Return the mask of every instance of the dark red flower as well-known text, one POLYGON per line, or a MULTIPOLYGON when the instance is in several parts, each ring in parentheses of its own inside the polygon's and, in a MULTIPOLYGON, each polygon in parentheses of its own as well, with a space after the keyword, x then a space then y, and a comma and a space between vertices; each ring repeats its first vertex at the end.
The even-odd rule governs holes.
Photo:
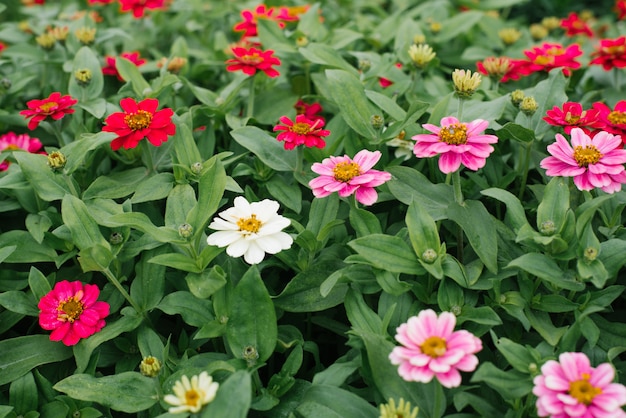
MULTIPOLYGON (((105 57, 106 62, 106 66, 102 68, 102 73, 105 75, 116 76, 119 81, 124 81, 120 75, 117 69, 116 62, 116 57, 110 56, 105 57)), ((125 58, 134 63, 138 67, 145 64, 146 60, 140 58, 140 53, 136 51, 132 52, 124 52, 120 54, 120 57, 125 58)))
POLYGON ((542 119, 549 124, 556 126, 563 126, 565 133, 570 134, 573 128, 578 127, 582 129, 585 133, 589 135, 595 130, 603 129, 605 124, 599 119, 598 110, 596 109, 583 110, 582 105, 576 102, 566 102, 560 107, 556 106, 546 112, 547 116, 542 119))
POLYGON ((176 126, 171 120, 173 113, 173 109, 167 108, 157 111, 159 103, 157 99, 151 98, 145 99, 138 103, 133 98, 125 98, 120 101, 120 105, 123 111, 114 113, 108 116, 105 121, 105 125, 102 130, 108 132, 116 133, 119 136, 111 142, 111 147, 114 151, 122 147, 126 149, 135 148, 142 139, 147 138, 149 142, 155 146, 159 146, 164 142, 168 140, 168 136, 174 135, 176 131, 176 126))
POLYGON ((67 114, 74 113, 75 109, 71 108, 78 101, 69 95, 62 96, 60 92, 55 92, 45 99, 37 99, 27 102, 28 109, 20 112, 26 119, 30 118, 28 124, 28 128, 32 130, 36 129, 41 121, 45 119, 49 116, 54 120, 58 120, 62 118, 67 114))
POLYGON ((146 9, 160 9, 164 7, 164 0, 119 0, 121 5, 121 11, 124 12, 132 11, 134 19, 138 19, 143 17, 146 9))
POLYGON ((593 59, 590 61, 590 65, 602 65, 604 69, 608 71, 615 67, 618 68, 622 68, 626 67, 626 36, 622 36, 615 39, 604 39, 600 41, 600 45, 596 51, 592 55, 593 59))
POLYGON ((298 115, 304 115, 308 119, 314 122, 318 120, 325 122, 325 118, 317 113, 323 112, 322 106, 317 102, 310 104, 305 103, 301 98, 294 106, 298 115))
POLYGON ((330 135, 330 131, 321 129, 324 125, 324 121, 318 120, 314 122, 308 119, 302 114, 296 116, 295 123, 285 115, 279 119, 284 125, 278 125, 273 128, 274 131, 284 131, 277 135, 277 141, 284 141, 284 149, 291 150, 300 145, 304 145, 308 147, 324 148, 325 144, 323 137, 330 135))
POLYGON ((232 51, 235 57, 226 61, 228 71, 232 72, 240 70, 248 75, 254 75, 257 71, 262 71, 270 77, 277 77, 280 73, 275 69, 271 67, 274 65, 280 65, 281 63, 279 59, 271 54, 275 52, 272 50, 263 51, 253 47, 249 48, 237 47, 233 47, 232 51))
POLYGON ((616 103, 616 105, 612 108, 601 102, 596 102, 592 104, 593 109, 597 110, 599 119, 604 123, 603 131, 622 136, 622 141, 626 143, 626 100, 623 100, 616 103))
POLYGON ((568 17, 562 20, 560 25, 566 32, 564 33, 568 36, 574 36, 580 34, 582 34, 592 38, 593 33, 587 22, 580 18, 578 14, 572 11, 568 16, 568 17))

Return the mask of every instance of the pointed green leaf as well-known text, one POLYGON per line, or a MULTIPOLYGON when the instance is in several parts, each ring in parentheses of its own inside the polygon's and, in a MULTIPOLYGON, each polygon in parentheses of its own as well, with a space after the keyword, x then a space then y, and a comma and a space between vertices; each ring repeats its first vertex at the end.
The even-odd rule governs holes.
POLYGON ((265 131, 253 126, 245 126, 234 130, 230 133, 237 143, 246 148, 259 158, 264 164, 277 171, 294 171, 296 167, 296 153, 293 151, 285 150, 283 144, 276 140, 276 138, 270 135, 265 131))
POLYGON ((416 275, 425 273, 423 267, 419 264, 418 259, 414 252, 405 241, 398 237, 381 234, 375 234, 355 239, 347 244, 373 266, 382 269, 397 273, 404 273, 416 275))
POLYGON ((88 209, 82 201, 73 195, 68 194, 62 199, 61 212, 64 223, 70 230, 74 243, 79 249, 86 249, 98 245, 110 250, 110 246, 107 240, 104 239, 98 225, 90 214, 88 209))

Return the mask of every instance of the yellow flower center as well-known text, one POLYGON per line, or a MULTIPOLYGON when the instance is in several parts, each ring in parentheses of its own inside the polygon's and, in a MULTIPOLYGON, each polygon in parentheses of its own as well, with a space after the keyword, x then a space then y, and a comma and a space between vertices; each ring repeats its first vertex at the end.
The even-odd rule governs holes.
POLYGON ((193 388, 185 392, 185 401, 186 405, 191 406, 196 406, 201 398, 201 394, 197 390, 193 388))
POLYGON ((563 55, 565 52, 566 51, 562 48, 558 47, 553 47, 548 49, 544 52, 548 55, 555 56, 559 55, 563 55))
POLYGON ((257 219, 255 214, 252 214, 250 218, 244 219, 246 218, 241 218, 237 221, 237 225, 240 231, 244 231, 252 233, 258 233, 263 223, 257 219))
POLYGON ((607 118, 611 123, 615 125, 622 124, 626 124, 626 113, 618 111, 611 111, 607 117, 607 118))
POLYGON ((139 110, 135 113, 132 113, 125 116, 124 120, 127 125, 131 130, 135 131, 143 129, 149 127, 152 120, 153 114, 147 111, 143 110, 139 110))
POLYGON ((333 169, 334 179, 341 182, 349 182, 353 178, 361 174, 360 167, 357 163, 353 162, 338 162, 333 169))
POLYGON ((253 54, 244 55, 239 58, 240 61, 248 65, 257 65, 263 62, 263 58, 257 53, 253 53, 253 54))
POLYGON ((58 103, 56 102, 51 101, 43 104, 39 106, 39 108, 43 113, 47 113, 51 111, 51 109, 58 107, 58 103))
POLYGON ((603 155, 600 152, 594 145, 588 145, 583 148, 582 146, 576 146, 574 149, 574 158, 580 167, 586 167, 590 164, 595 164, 599 162, 603 155))
POLYGON ((621 56, 626 51, 626 47, 623 45, 615 45, 613 46, 605 47, 601 48, 601 52, 607 55, 621 56))
POLYGON ((14 144, 8 144, 4 150, 7 151, 20 150, 21 148, 14 144))
POLYGON ((57 308, 58 313, 57 320, 64 322, 68 322, 72 323, 79 318, 82 313, 84 309, 84 304, 80 301, 76 299, 76 296, 68 298, 67 300, 61 302, 57 308))
POLYGON ((541 65, 545 65, 553 63, 554 59, 552 56, 539 56, 534 59, 534 63, 541 65))
POLYGON ((582 379, 570 383, 569 394, 580 402, 588 406, 592 404, 594 398, 598 395, 602 393, 601 388, 595 387, 591 385, 588 381, 590 377, 588 373, 582 373, 582 379))
POLYGON ((583 117, 585 112, 583 112, 580 116, 578 115, 572 115, 571 112, 567 112, 565 117, 565 121, 569 124, 575 124, 583 117))
POLYGON ((457 123, 441 129, 439 133, 440 140, 448 144, 453 145, 457 145, 466 144, 467 140, 467 126, 462 123, 457 123))
POLYGON ((311 127, 312 126, 307 123, 294 123, 289 129, 291 130, 290 131, 300 135, 304 135, 308 134, 312 131, 311 127))
POLYGON ((437 358, 442 356, 446 353, 447 347, 446 342, 442 337, 433 336, 425 340, 421 347, 422 352, 427 355, 433 358, 437 358))

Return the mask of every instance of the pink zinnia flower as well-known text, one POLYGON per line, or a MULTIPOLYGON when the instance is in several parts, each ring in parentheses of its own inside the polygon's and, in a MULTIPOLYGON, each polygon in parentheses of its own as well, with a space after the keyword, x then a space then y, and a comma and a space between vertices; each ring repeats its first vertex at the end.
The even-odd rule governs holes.
POLYGON ((612 383, 615 373, 613 367, 608 363, 603 363, 595 368, 590 366, 590 361, 584 353, 569 352, 560 354, 559 361, 551 360, 545 363, 541 369, 542 374, 535 377, 533 392, 538 398, 536 403, 538 415, 542 417, 565 418, 575 417, 588 418, 618 418, 626 416, 621 406, 626 404, 626 389, 622 384, 612 383))
POLYGON ((600 44, 596 51, 591 54, 594 58, 590 61, 589 65, 602 65, 604 70, 609 71, 613 68, 622 68, 626 67, 626 36, 622 36, 615 39, 604 39, 600 40, 600 44))
POLYGON ((616 135, 621 135, 622 141, 626 143, 626 100, 621 100, 612 108, 601 102, 596 102, 592 104, 593 109, 597 110, 599 118, 604 124, 603 130, 616 135))
POLYGON ((296 116, 295 123, 285 115, 278 120, 284 125, 278 125, 273 128, 274 131, 284 131, 277 135, 277 141, 284 141, 284 149, 291 150, 300 145, 304 145, 308 147, 324 148, 326 144, 323 137, 330 135, 330 131, 321 129, 324 125, 324 121, 319 119, 315 121, 309 120, 305 115, 301 114, 296 116))
POLYGON ((623 165, 626 161, 626 151, 622 147, 621 137, 604 131, 599 132, 592 138, 579 128, 574 128, 571 132, 571 146, 561 134, 556 134, 556 142, 548 146, 547 149, 551 156, 544 158, 539 165, 546 170, 546 175, 553 176, 573 177, 574 183, 579 190, 590 190, 598 187, 609 194, 621 190, 622 184, 626 182, 626 173, 623 165))
MULTIPOLYGON (((32 138, 27 134, 20 134, 18 135, 13 132, 9 132, 0 136, 0 151, 22 150, 31 153, 46 153, 41 150, 43 146, 38 138, 32 138)), ((0 171, 6 171, 10 164, 7 160, 0 162, 0 171)))
POLYGON ((263 51, 253 47, 249 48, 237 47, 233 47, 232 51, 235 56, 235 58, 225 61, 227 65, 226 70, 232 72, 240 70, 248 75, 254 75, 257 71, 262 71, 270 77, 277 77, 280 73, 275 69, 271 67, 274 65, 280 65, 281 61, 273 55, 274 51, 272 50, 263 51))
MULTIPOLYGON (((119 73, 117 69, 116 62, 116 57, 110 56, 105 57, 106 62, 106 66, 102 68, 102 73, 105 75, 116 76, 119 81, 123 81, 123 79, 119 73)), ((139 52, 135 51, 136 52, 124 52, 120 54, 120 57, 125 58, 132 62, 138 67, 146 63, 146 60, 142 59, 139 52)))
POLYGON ((411 138, 416 141, 413 151, 418 158, 430 157, 440 154, 439 167, 443 173, 452 173, 459 169, 461 164, 471 170, 475 171, 485 166, 486 158, 495 150, 490 144, 496 143, 498 139, 496 135, 481 134, 488 126, 488 121, 478 119, 468 123, 459 122, 457 118, 450 116, 442 118, 440 127, 430 124, 423 124, 423 128, 433 133, 431 134, 419 134, 411 138))
POLYGON ((442 312, 439 316, 431 309, 421 311, 417 316, 409 318, 407 322, 399 326, 395 338, 401 345, 393 349, 389 356, 391 363, 399 366, 398 373, 404 380, 428 383, 435 377, 444 386, 448 388, 456 387, 461 384, 461 375, 458 370, 469 372, 475 370, 479 360, 474 354, 482 350, 482 341, 471 333, 465 330, 454 331, 456 320, 455 314, 448 312, 442 312))
POLYGON ((42 297, 38 304, 40 310, 39 319, 40 326, 46 330, 53 330, 50 336, 51 341, 61 341, 68 346, 74 345, 82 338, 86 338, 99 331, 105 326, 105 317, 109 315, 110 305, 102 301, 97 301, 100 291, 97 285, 84 284, 79 281, 62 281, 57 283, 49 293, 42 297))
POLYGON ((325 197, 336 191, 340 196, 345 197, 356 193, 356 200, 365 205, 371 205, 376 202, 378 196, 374 188, 391 179, 391 173, 371 169, 381 157, 380 151, 371 152, 367 150, 361 150, 352 159, 347 156, 332 156, 312 165, 311 170, 321 176, 310 181, 309 185, 312 189, 315 197, 320 198, 325 197))
POLYGON ((547 116, 542 118, 546 122, 551 125, 558 126, 563 126, 565 133, 569 134, 573 128, 580 127, 585 133, 590 134, 593 130, 602 129, 605 125, 599 118, 597 109, 583 110, 582 105, 577 102, 566 102, 560 107, 556 106, 546 112, 547 116))
POLYGON ((78 102, 77 100, 68 95, 62 95, 58 92, 52 92, 48 98, 31 100, 27 102, 28 109, 19 112, 27 119, 30 118, 28 124, 28 128, 32 130, 36 129, 41 121, 50 116, 53 120, 58 120, 62 118, 67 114, 75 113, 72 106, 78 102))

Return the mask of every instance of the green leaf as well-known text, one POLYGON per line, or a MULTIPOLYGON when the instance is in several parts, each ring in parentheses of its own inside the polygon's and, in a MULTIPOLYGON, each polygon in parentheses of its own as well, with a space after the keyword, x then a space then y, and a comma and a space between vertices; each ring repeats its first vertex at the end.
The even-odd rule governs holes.
POLYGON ((101 65, 98 58, 92 49, 86 46, 82 46, 76 53, 72 65, 72 74, 70 77, 68 91, 71 96, 79 100, 79 103, 86 102, 93 100, 99 97, 103 89, 104 83, 101 65), (81 86, 75 77, 76 71, 88 70, 91 74, 90 80, 87 85, 81 86))
POLYGON ((245 126, 229 132, 235 141, 250 151, 260 159, 265 164, 274 170, 279 171, 294 171, 296 167, 296 153, 293 151, 285 150, 282 144, 264 130, 254 126, 245 126))
POLYGON ((191 130, 187 124, 183 123, 177 123, 177 130, 173 140, 174 148, 178 163, 189 168, 193 163, 202 162, 203 160, 191 130))
POLYGON ((54 386, 55 390, 62 392, 75 399, 97 403, 117 411, 133 413, 145 410, 157 403, 158 397, 153 379, 142 375, 137 372, 123 372, 112 376, 96 377, 86 374, 75 374, 60 381, 54 386))
POLYGON ((50 283, 40 270, 33 266, 31 266, 28 279, 30 288, 33 293, 34 297, 38 300, 40 299, 52 290, 50 283))
POLYGON ((355 68, 341 57, 341 55, 333 48, 325 44, 311 42, 307 46, 297 49, 304 58, 313 63, 343 70, 354 76, 358 74, 355 68))
POLYGON ((277 340, 277 329, 276 314, 273 303, 256 266, 251 266, 241 279, 233 291, 232 295, 226 332, 226 341, 230 350, 236 358, 245 358, 245 353, 252 347, 258 354, 258 359, 249 359, 249 365, 265 362, 272 354, 277 340))
POLYGON ((316 237, 325 226, 336 219, 339 206, 339 199, 337 194, 332 194, 324 198, 318 199, 314 199, 311 204, 311 208, 309 212, 309 219, 305 229, 311 231, 316 237))
POLYGON ((198 266, 196 260, 195 260, 187 255, 180 253, 168 253, 164 254, 159 254, 148 261, 151 263, 157 264, 169 267, 175 269, 193 273, 200 273, 204 270, 198 266))
POLYGON ((484 18, 484 14, 477 11, 470 10, 462 13, 455 14, 450 18, 442 22, 442 29, 434 38, 435 42, 442 44, 459 36, 460 35, 468 33, 473 26, 477 24, 480 20, 484 18))
POLYGON ((22 230, 11 230, 0 234, 0 252, 4 252, 4 263, 24 263, 28 264, 38 262, 52 262, 56 259, 57 255, 54 249, 47 245, 41 244, 36 241, 29 232, 22 230))
POLYGON ((158 305, 164 295, 166 267, 148 262, 154 256, 162 253, 168 249, 165 246, 155 249, 142 252, 141 259, 136 264, 136 274, 130 286, 130 295, 143 311, 149 311, 158 305))
POLYGON ((157 241, 165 243, 181 242, 182 240, 178 233, 178 231, 172 228, 164 227, 157 227, 152 223, 147 215, 141 212, 130 212, 111 216, 106 221, 105 226, 112 227, 127 227, 134 228, 148 234, 157 241))
POLYGON ((353 290, 349 290, 346 295, 345 300, 345 308, 348 319, 353 328, 358 334, 362 331, 377 334, 383 333, 383 327, 382 320, 365 302, 362 294, 353 290))
POLYGON ((298 184, 294 182, 289 182, 284 178, 278 175, 273 175, 265 184, 269 193, 278 201, 285 206, 297 213, 300 213, 302 206, 302 191, 298 184))
POLYGON ((555 228, 554 233, 559 233, 565 224, 567 211, 569 210, 569 188, 568 183, 564 177, 553 177, 545 188, 543 198, 537 209, 537 226, 540 231, 547 223, 552 222, 555 228))
POLYGON ((583 283, 576 281, 574 277, 566 272, 562 271, 555 261, 540 253, 527 253, 513 260, 506 266, 507 268, 516 267, 544 280, 560 289, 579 291, 583 290, 585 286, 583 283))
POLYGON ((18 163, 24 175, 39 197, 43 200, 49 202, 61 200, 65 195, 71 193, 67 184, 63 179, 62 174, 53 172, 51 168, 47 165, 47 158, 45 155, 23 152, 15 152, 14 157, 18 163))
POLYGON ((214 400, 204 408, 200 417, 203 418, 226 417, 231 418, 246 418, 251 404, 252 388, 251 378, 248 372, 240 370, 234 373, 225 380, 220 386, 214 400))
POLYGON ((113 260, 114 256, 109 248, 99 245, 94 245, 90 247, 80 250, 78 254, 78 260, 83 272, 94 271, 102 271, 106 270, 113 260))
POLYGON ((500 141, 505 140, 509 140, 511 139, 521 143, 530 143, 535 139, 535 135, 534 131, 517 124, 510 122, 508 122, 501 128, 495 131, 496 135, 500 141))
POLYGON ((227 283, 226 275, 223 269, 219 266, 215 264, 211 269, 203 271, 199 273, 190 273, 185 276, 185 279, 189 288, 190 292, 199 298, 204 299, 208 298, 227 283))
POLYGON ((26 216, 25 223, 26 228, 31 234, 36 241, 41 244, 43 241, 45 232, 49 230, 52 225, 52 222, 45 212, 40 212, 42 213, 36 214, 31 213, 26 216))
POLYGON ((72 142, 66 145, 60 149, 60 152, 66 156, 67 160, 64 170, 68 175, 79 169, 84 164, 86 164, 86 160, 90 152, 106 144, 109 144, 117 135, 113 133, 101 131, 101 132, 94 134, 82 134, 79 139, 72 142))
POLYGON ((531 325, 547 343, 554 347, 556 346, 561 338, 567 331, 569 327, 561 327, 559 328, 555 327, 548 313, 545 312, 532 310, 527 308, 524 311, 531 325))
POLYGON ((532 364, 536 365, 538 360, 530 349, 509 339, 505 338, 499 338, 495 341, 495 345, 498 350, 506 359, 510 365, 518 371, 525 374, 531 374, 530 366, 532 364))
POLYGON ((152 356, 158 358, 162 362, 166 361, 163 357, 165 347, 158 333, 148 326, 143 325, 138 329, 137 340, 137 344, 142 357, 152 356))
POLYGON ((529 225, 521 201, 511 193, 505 190, 497 188, 491 188, 481 191, 481 194, 491 197, 505 204, 507 208, 507 211, 505 217, 512 226, 514 231, 516 232, 525 225, 529 225))
POLYGON ((134 204, 152 201, 160 200, 167 197, 174 186, 175 179, 172 173, 159 173, 148 178, 144 178, 138 183, 134 187, 135 192, 130 200, 134 204))
POLYGON ((408 205, 414 200, 418 201, 421 206, 426 210, 435 221, 446 219, 447 217, 446 211, 450 202, 454 200, 452 185, 438 184, 433 184, 421 173, 413 168, 401 166, 394 166, 386 169, 392 174, 392 179, 387 184, 392 194, 401 202, 408 205))
POLYGON ((10 311, 25 315, 37 317, 39 314, 39 310, 37 307, 37 303, 31 294, 20 291, 9 291, 0 293, 0 306, 1 306, 10 311))
POLYGON ((11 404, 15 407, 15 413, 22 415, 27 415, 28 412, 37 410, 38 398, 39 398, 37 388, 33 374, 29 372, 12 382, 9 388, 9 395, 11 404))
POLYGON ((473 374, 471 378, 471 382, 484 382, 502 396, 506 401, 513 401, 524 397, 532 391, 533 384, 530 376, 513 370, 504 371, 498 368, 490 362, 483 362, 473 374))
POLYGON ((301 403, 296 409, 297 415, 306 418, 379 418, 379 411, 362 397, 344 389, 328 385, 320 385, 316 384, 310 386, 304 395, 301 403))
POLYGON ((101 233, 98 225, 90 214, 88 209, 84 203, 78 198, 69 194, 63 197, 61 208, 61 212, 64 223, 70 230, 74 244, 80 249, 86 249, 98 245, 110 250, 110 246, 107 240, 105 240, 101 233))
POLYGON ((169 294, 164 297, 158 305, 157 308, 169 315, 173 315, 180 314, 185 322, 191 326, 200 327, 214 319, 211 313, 211 302, 203 299, 199 299, 189 292, 183 291, 178 291, 169 294))
MULTIPOLYGON (((411 243, 416 255, 421 259, 424 253, 428 250, 434 250, 436 254, 440 253, 441 244, 437 226, 434 220, 424 208, 420 205, 416 199, 413 199, 407 210, 405 220, 411 243)), ((442 270, 440 274, 439 279, 444 275, 442 270)))
POLYGON ((365 90, 365 94, 370 101, 371 101, 392 118, 397 121, 403 121, 406 117, 406 113, 394 100, 383 94, 372 90, 365 90))
POLYGON ((144 78, 136 65, 129 60, 123 57, 116 57, 116 67, 121 77, 125 81, 130 82, 137 97, 142 98, 148 96, 151 91, 150 85, 144 78))
POLYGON ((50 341, 48 335, 31 335, 7 339, 0 341, 0 377, 0 386, 13 381, 27 373, 34 368, 43 364, 58 362, 65 360, 72 357, 72 349, 58 342, 50 341))
POLYGON ((448 217, 455 222, 462 228, 468 239, 471 246, 490 272, 495 274, 498 270, 497 261, 498 252, 496 226, 494 220, 485 207, 480 201, 466 200, 462 206, 453 201, 449 204, 447 212, 448 217))
POLYGON ((364 237, 373 234, 382 234, 382 229, 380 223, 377 217, 369 211, 352 206, 351 205, 349 216, 350 223, 357 233, 357 237, 364 237))
POLYGON ((419 263, 417 257, 414 252, 405 241, 398 237, 381 234, 375 234, 355 239, 347 244, 373 266, 382 269, 397 273, 403 273, 415 275, 424 274, 424 269, 419 263))
POLYGON ((188 184, 177 184, 169 193, 166 203, 165 218, 165 225, 170 227, 177 228, 187 221, 187 215, 197 203, 196 196, 193 187, 188 184))
POLYGON ((521 125, 528 126, 534 130, 536 138, 541 139, 553 128, 542 119, 545 115, 547 110, 551 109, 555 106, 562 106, 563 103, 567 102, 568 98, 565 92, 570 79, 564 75, 562 71, 552 71, 548 73, 548 78, 536 84, 531 94, 535 99, 538 105, 538 108, 531 118, 529 125, 528 118, 520 111, 515 122, 521 125))
POLYGON ((136 168, 111 174, 107 176, 100 176, 95 179, 83 194, 83 199, 106 198, 114 199, 126 197, 136 191, 139 184, 147 178, 148 174, 147 170, 141 166, 136 168))
POLYGON ((211 160, 213 160, 213 164, 209 164, 207 168, 198 181, 198 202, 187 215, 187 222, 193 227, 194 237, 203 233, 211 217, 217 210, 225 190, 227 178, 223 165, 217 156, 213 156, 211 160))

